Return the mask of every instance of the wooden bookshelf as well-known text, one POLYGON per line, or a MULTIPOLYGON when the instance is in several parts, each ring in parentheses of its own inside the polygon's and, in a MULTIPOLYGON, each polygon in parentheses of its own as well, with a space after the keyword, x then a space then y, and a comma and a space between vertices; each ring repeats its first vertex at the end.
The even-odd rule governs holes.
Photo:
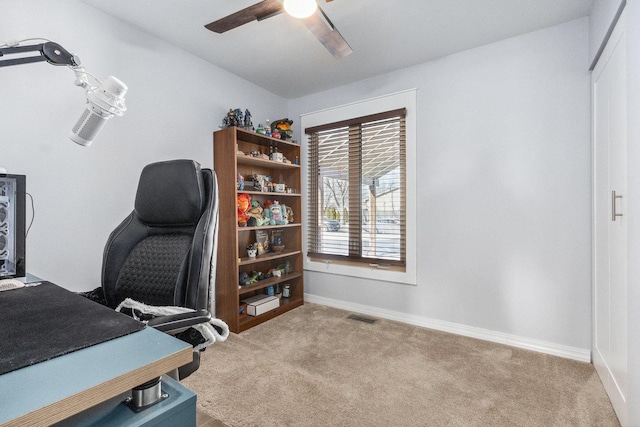
POLYGON ((232 332, 238 333, 275 317, 304 303, 302 234, 301 168, 294 160, 300 157, 300 146, 294 143, 269 137, 236 127, 232 127, 214 132, 214 168, 218 179, 219 195, 219 236, 216 275, 216 316, 226 322, 232 332), (268 200, 275 200, 293 210, 294 220, 288 224, 256 227, 239 227, 237 221, 237 195, 244 192, 263 205, 268 200), (290 286, 290 298, 280 297, 280 307, 258 316, 239 316, 240 300, 263 293, 271 286, 286 285, 290 286), (255 242, 256 230, 264 230, 271 234, 273 230, 282 230, 285 247, 281 252, 268 252, 251 259, 247 255, 246 246, 255 242), (254 174, 271 176, 275 183, 285 183, 288 192, 281 193, 249 190, 237 190, 237 174, 247 177, 254 174), (287 262, 291 265, 291 272, 280 277, 272 277, 244 286, 239 286, 239 272, 259 271, 264 273, 287 262), (254 152, 268 154, 270 148, 277 148, 291 163, 274 161, 244 154, 254 152))

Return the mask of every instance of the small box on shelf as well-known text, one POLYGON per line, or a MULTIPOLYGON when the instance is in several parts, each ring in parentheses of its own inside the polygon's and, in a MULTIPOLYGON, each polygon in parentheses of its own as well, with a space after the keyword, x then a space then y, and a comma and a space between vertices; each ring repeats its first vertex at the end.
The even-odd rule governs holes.
POLYGON ((278 308, 280 304, 279 300, 276 296, 262 295, 256 295, 246 299, 241 300, 241 302, 247 305, 247 314, 250 316, 258 316, 267 312, 274 309, 278 308))

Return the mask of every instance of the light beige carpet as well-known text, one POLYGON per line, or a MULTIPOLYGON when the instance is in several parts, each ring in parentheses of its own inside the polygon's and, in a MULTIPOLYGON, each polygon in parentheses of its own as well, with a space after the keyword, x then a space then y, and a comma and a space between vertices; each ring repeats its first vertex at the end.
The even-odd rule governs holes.
POLYGON ((381 319, 372 324, 347 319, 348 312, 314 304, 305 305, 239 335, 231 334, 226 343, 216 343, 203 354, 201 368, 182 383, 198 393, 198 409, 229 426, 575 426, 618 426, 618 421, 592 365, 381 319))

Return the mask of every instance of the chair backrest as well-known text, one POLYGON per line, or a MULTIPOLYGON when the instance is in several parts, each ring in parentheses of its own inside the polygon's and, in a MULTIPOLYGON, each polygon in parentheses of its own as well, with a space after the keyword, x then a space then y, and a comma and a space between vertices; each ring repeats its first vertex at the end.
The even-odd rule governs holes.
POLYGON ((189 160, 173 160, 146 165, 141 174, 133 211, 110 235, 103 253, 102 286, 107 305, 114 308, 127 297, 146 304, 160 306, 178 306, 212 311, 211 298, 214 294, 212 286, 215 275, 215 263, 217 247, 218 203, 216 177, 212 170, 201 168, 197 162, 189 160))

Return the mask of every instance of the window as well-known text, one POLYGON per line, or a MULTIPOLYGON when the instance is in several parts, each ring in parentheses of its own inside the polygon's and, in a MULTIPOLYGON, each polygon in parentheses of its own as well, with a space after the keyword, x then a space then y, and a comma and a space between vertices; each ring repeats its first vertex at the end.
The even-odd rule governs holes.
POLYGON ((308 255, 311 259, 330 260, 405 271, 406 266, 406 123, 406 109, 402 108, 308 128, 304 132, 309 136, 308 153, 309 174, 308 183, 309 188, 308 255))
MULTIPOLYGON (((330 275, 341 275, 378 282, 393 282, 405 285, 417 285, 417 242, 419 231, 417 223, 417 165, 419 161, 417 150, 417 92, 415 88, 306 113, 300 116, 302 133, 301 143, 302 185, 305 190, 304 230, 303 239, 308 255, 304 257, 304 270, 310 273, 318 285, 331 279, 330 275), (334 200, 334 205, 321 206, 314 215, 310 210, 320 199, 319 192, 310 193, 311 149, 311 137, 305 134, 304 130, 318 128, 327 124, 343 124, 342 128, 351 126, 347 119, 373 117, 383 112, 398 111, 405 111, 404 125, 405 129, 405 153, 404 202, 400 202, 398 190, 392 191, 393 180, 380 179, 377 183, 375 205, 376 225, 373 229, 375 242, 378 249, 375 255, 365 251, 364 256, 349 258, 349 246, 340 253, 336 247, 332 252, 324 253, 308 251, 313 239, 318 237, 318 228, 327 237, 339 227, 346 243, 351 235, 346 230, 361 230, 363 238, 352 242, 357 246, 370 247, 371 221, 371 199, 365 200, 355 197, 343 202, 340 197, 343 193, 349 196, 348 189, 361 188, 360 183, 352 187, 347 179, 348 188, 335 188, 336 194, 345 209, 338 210, 338 203, 334 200), (397 228, 404 234, 404 241, 394 238, 401 246, 405 260, 390 259, 386 253, 388 245, 383 244, 391 234, 397 234, 397 228), (360 221, 359 227, 354 227, 351 221, 355 221, 350 202, 357 202, 361 213, 355 217, 360 221), (404 225, 396 224, 394 217, 382 211, 399 212, 404 216, 404 225), (330 216, 325 220, 324 210, 325 206, 330 216), (390 189, 388 196, 381 194, 390 189), (379 222, 381 227, 376 230, 379 222)), ((329 182, 334 185, 345 185, 345 179, 329 182)), ((391 119, 391 117, 378 118, 374 120, 364 120, 363 123, 391 119)), ((365 164, 373 157, 365 155, 362 160, 365 164)), ((370 131, 376 131, 372 128, 365 130, 365 135, 370 131)), ((330 189, 322 194, 332 194, 330 189)))

